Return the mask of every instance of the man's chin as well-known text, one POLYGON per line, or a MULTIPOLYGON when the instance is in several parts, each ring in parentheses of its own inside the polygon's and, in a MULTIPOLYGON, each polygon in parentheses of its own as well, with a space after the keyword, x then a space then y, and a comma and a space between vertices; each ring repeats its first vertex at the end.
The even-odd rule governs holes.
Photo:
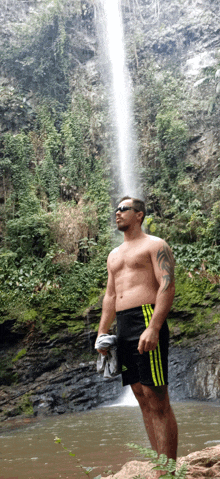
POLYGON ((119 224, 121 223, 117 224, 117 229, 120 231, 124 232, 128 230, 129 226, 127 225, 121 225, 119 224))

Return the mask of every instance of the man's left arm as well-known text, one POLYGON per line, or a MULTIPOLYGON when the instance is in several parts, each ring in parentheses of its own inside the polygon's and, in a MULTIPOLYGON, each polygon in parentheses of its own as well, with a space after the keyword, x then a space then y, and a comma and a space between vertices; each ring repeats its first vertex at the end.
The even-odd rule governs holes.
POLYGON ((142 334, 139 341, 138 349, 141 354, 145 351, 155 350, 159 339, 159 332, 170 310, 174 297, 175 292, 174 279, 174 259, 171 250, 165 241, 161 240, 155 241, 155 245, 152 251, 151 258, 155 276, 159 285, 156 298, 154 311, 148 327, 142 334))

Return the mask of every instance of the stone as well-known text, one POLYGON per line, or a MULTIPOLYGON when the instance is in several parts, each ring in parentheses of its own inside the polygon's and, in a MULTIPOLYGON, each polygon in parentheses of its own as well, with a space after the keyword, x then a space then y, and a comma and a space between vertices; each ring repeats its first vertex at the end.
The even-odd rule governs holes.
MULTIPOLYGON (((3 421, 7 416, 3 412, 12 409, 19 414, 17 407, 20 399, 24 394, 29 393, 35 417, 39 414, 49 415, 88 410, 104 403, 110 403, 118 398, 123 391, 120 376, 111 380, 104 380, 102 376, 96 373, 96 354, 90 357, 90 361, 82 361, 79 354, 78 361, 75 356, 75 336, 64 332, 57 340, 38 341, 35 346, 26 347, 27 351, 26 355, 14 364, 12 372, 8 369, 8 374, 16 374, 18 381, 15 387, 7 385, 9 383, 2 381, 0 388, 0 406, 2 410, 0 417, 3 421), (51 357, 51 351, 55 344, 59 346, 62 354, 57 358, 51 357)), ((171 401, 189 399, 210 400, 220 402, 220 368, 219 364, 220 344, 219 340, 220 334, 220 326, 216 326, 215 331, 211 332, 207 336, 203 334, 180 346, 175 346, 172 339, 169 354, 169 392, 171 401)), ((90 347, 83 334, 78 340, 81 347, 85 350, 90 347)), ((25 346, 21 341, 13 350, 13 356, 25 346)), ((174 337, 179 336, 179 329, 177 325, 174 337)), ((6 356, 9 350, 4 345, 6 356)))
POLYGON ((140 476, 140 478, 144 477, 152 479, 154 479, 155 475, 155 474, 152 470, 153 465, 149 463, 151 462, 129 461, 131 462, 126 463, 119 472, 114 475, 107 476, 106 478, 102 477, 101 479, 132 479, 136 476, 140 476))
POLYGON ((196 478, 200 479, 207 477, 219 479, 220 477, 220 445, 217 446, 206 448, 200 451, 197 451, 179 459, 177 463, 180 467, 185 461, 188 465, 188 472, 186 478, 188 479, 192 479, 196 478))
MULTIPOLYGON (((188 471, 186 475, 186 479, 192 479, 213 478, 220 479, 220 445, 204 449, 201 451, 197 451, 190 454, 177 460, 177 470, 185 462, 188 466, 188 471)), ((137 476, 143 477, 147 479, 154 479, 155 474, 152 470, 153 465, 149 461, 145 462, 136 461, 132 461, 125 464, 120 471, 113 475, 110 475, 101 479, 132 479, 137 476)))

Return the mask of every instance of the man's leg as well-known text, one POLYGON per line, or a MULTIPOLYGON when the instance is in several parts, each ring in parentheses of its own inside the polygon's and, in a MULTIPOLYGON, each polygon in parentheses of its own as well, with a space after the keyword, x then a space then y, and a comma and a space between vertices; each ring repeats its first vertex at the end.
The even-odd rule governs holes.
POLYGON ((168 458, 172 458, 176 460, 177 446, 177 438, 178 436, 176 420, 169 401, 167 386, 150 387, 137 383, 131 386, 134 393, 139 403, 143 416, 144 423, 153 449, 157 451, 158 454, 166 454, 168 458))

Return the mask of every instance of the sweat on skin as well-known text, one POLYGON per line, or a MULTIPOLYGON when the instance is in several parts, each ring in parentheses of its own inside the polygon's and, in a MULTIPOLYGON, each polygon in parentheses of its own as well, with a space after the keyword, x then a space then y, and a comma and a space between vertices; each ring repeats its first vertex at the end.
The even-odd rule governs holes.
MULTIPOLYGON (((126 196, 120 202, 116 211, 116 219, 117 229, 124 232, 124 242, 110 253, 107 260, 108 278, 106 293, 103 300, 101 320, 99 326, 98 335, 107 333, 116 315, 118 314, 118 321, 121 314, 132 308, 143 307, 142 305, 155 305, 149 323, 143 330, 136 345, 137 354, 149 357, 158 349, 161 338, 160 331, 165 322, 173 301, 175 291, 174 282, 174 261, 172 253, 167 243, 160 238, 146 234, 142 231, 141 226, 144 216, 144 207, 143 202, 126 196)), ((143 380, 139 378, 130 382, 132 389, 139 403, 143 416, 144 423, 153 449, 160 454, 166 454, 168 458, 176 459, 177 441, 177 424, 170 403, 166 384, 159 386, 143 384, 143 380)), ((163 472, 158 471, 158 478, 163 472)))

